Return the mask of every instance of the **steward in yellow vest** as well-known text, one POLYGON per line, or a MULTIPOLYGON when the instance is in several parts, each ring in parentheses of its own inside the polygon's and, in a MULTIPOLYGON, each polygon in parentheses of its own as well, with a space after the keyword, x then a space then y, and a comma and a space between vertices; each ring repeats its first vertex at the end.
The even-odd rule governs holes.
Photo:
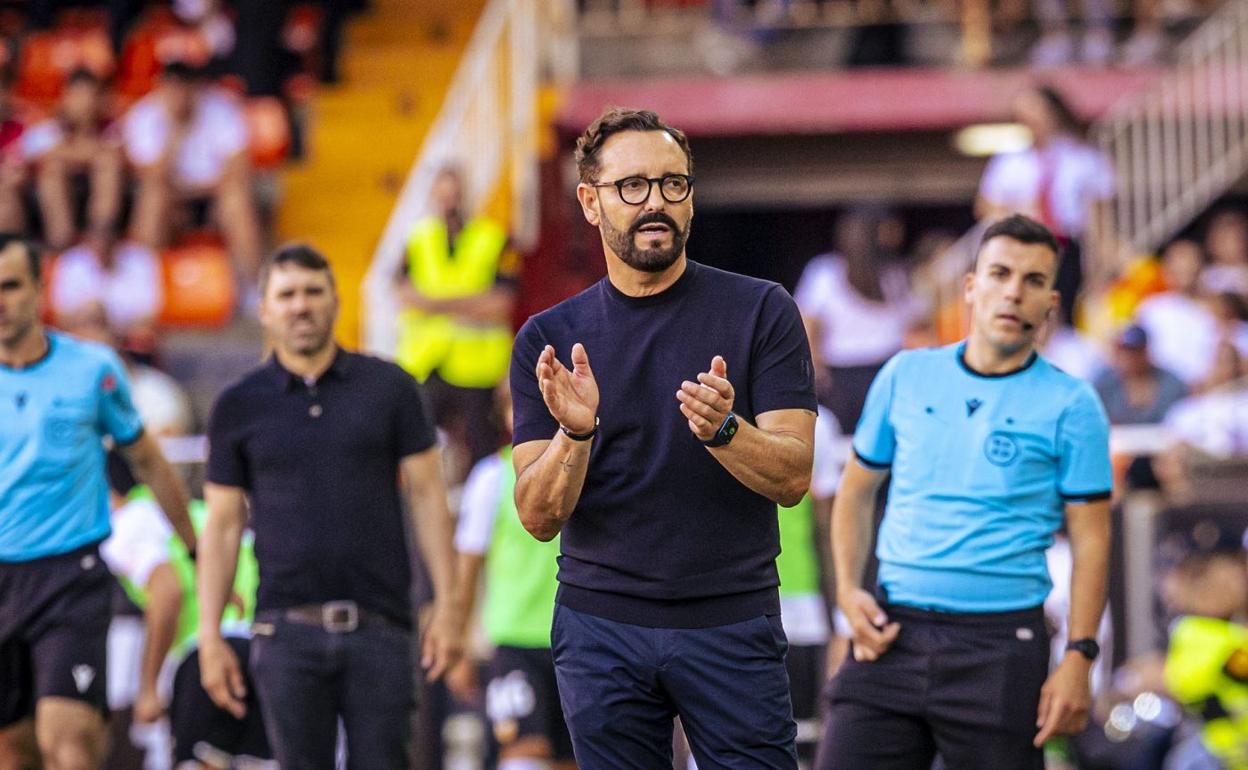
POLYGON ((465 220, 461 212, 462 186, 455 171, 444 168, 434 185, 435 206, 441 213, 419 221, 412 230, 406 249, 406 278, 411 287, 401 289, 406 308, 400 316, 400 337, 396 360, 422 383, 435 373, 448 384, 460 388, 494 388, 507 372, 513 335, 510 320, 513 299, 510 290, 496 290, 501 264, 507 252, 508 238, 505 229, 483 216, 465 220))

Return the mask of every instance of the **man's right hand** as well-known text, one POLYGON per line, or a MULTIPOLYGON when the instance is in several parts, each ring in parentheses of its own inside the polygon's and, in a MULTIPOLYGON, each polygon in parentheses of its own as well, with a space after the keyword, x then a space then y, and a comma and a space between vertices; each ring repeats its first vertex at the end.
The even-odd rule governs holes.
POLYGON ((218 635, 200 640, 199 655, 201 671, 201 684, 213 702, 220 708, 230 713, 237 719, 243 719, 246 714, 245 698, 247 694, 244 678, 238 658, 224 638, 218 635))
POLYGON ((572 433, 583 434, 591 432, 594 428, 599 399, 599 392, 584 346, 580 343, 575 343, 571 352, 572 369, 563 366, 556 357, 553 346, 546 345, 539 357, 536 367, 538 385, 550 414, 565 428, 572 433))
POLYGON ((845 615, 853 631, 852 648, 855 660, 867 662, 874 661, 884 654, 898 635, 901 625, 896 622, 889 622, 887 616, 871 594, 861 589, 853 589, 838 596, 838 604, 845 615))

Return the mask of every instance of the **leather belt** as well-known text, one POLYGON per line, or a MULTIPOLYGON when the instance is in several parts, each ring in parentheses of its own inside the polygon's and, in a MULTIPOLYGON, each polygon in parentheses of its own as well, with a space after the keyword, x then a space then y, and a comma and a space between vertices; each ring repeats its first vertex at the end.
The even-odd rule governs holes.
POLYGON ((318 626, 330 633, 350 633, 362 627, 390 626, 394 624, 381 614, 360 608, 356 602, 344 600, 327 602, 323 604, 309 604, 284 609, 280 612, 285 621, 307 625, 318 626))

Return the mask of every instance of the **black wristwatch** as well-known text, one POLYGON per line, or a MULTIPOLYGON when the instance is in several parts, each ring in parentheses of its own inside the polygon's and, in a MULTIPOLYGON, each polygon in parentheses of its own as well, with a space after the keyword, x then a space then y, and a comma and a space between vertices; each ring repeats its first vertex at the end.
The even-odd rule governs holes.
POLYGON ((1095 639, 1088 637, 1069 641, 1066 646, 1066 651, 1077 651, 1090 661, 1095 661, 1099 654, 1100 650, 1099 645, 1095 639))
POLYGON ((709 440, 702 442, 706 447, 719 447, 724 446, 730 443, 738 431, 739 425, 736 415, 730 412, 713 437, 709 440))

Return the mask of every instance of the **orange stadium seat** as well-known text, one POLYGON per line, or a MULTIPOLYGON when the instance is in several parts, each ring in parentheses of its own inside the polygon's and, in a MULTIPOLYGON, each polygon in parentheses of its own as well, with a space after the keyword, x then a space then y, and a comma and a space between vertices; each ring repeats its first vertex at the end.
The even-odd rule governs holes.
POLYGON ((291 144, 290 128, 286 111, 280 100, 274 97, 257 97, 245 101, 245 116, 248 124, 251 158, 255 167, 261 169, 276 169, 287 158, 291 144))
POLYGON ((173 27, 176 23, 171 11, 167 9, 152 9, 143 21, 133 29, 124 44, 119 63, 117 89, 129 102, 140 98, 153 88, 161 68, 161 62, 157 55, 158 43, 165 31, 173 27))
POLYGON ((102 78, 111 76, 115 64, 107 33, 102 27, 92 26, 73 28, 68 27, 30 35, 22 44, 18 59, 17 77, 14 87, 14 95, 26 101, 44 105, 52 103, 60 96, 66 77, 75 69, 86 68, 102 78))
POLYGON ((164 326, 187 327, 220 327, 231 319, 236 300, 236 290, 233 269, 226 251, 220 243, 211 238, 193 237, 162 253, 165 299, 159 322, 164 326))

